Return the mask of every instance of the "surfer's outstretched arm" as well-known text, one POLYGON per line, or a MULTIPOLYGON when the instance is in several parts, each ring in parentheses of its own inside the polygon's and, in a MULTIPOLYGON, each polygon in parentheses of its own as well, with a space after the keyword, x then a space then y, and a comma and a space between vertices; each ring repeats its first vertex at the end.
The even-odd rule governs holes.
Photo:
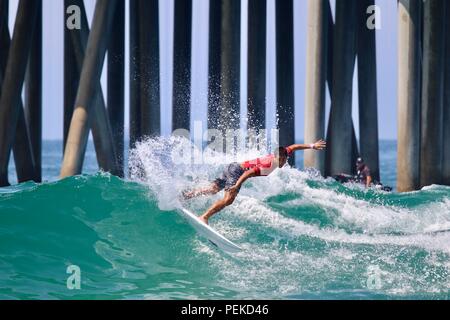
POLYGON ((288 148, 292 151, 303 150, 307 149, 322 150, 326 148, 326 143, 324 140, 320 139, 320 140, 312 144, 294 144, 289 146, 288 148))

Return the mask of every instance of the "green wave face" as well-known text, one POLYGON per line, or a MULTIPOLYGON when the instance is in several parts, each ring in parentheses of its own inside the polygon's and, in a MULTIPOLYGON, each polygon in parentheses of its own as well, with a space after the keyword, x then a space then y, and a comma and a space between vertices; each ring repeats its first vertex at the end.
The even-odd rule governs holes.
MULTIPOLYGON (((205 165, 175 164, 174 150, 193 148, 189 143, 159 139, 138 144, 130 157, 130 179, 123 180, 104 173, 72 177, 60 181, 37 184, 31 183, 0 189, 0 298, 7 299, 236 299, 242 298, 277 299, 386 299, 391 298, 450 299, 450 187, 432 186, 417 192, 401 194, 378 191, 355 185, 343 185, 322 178, 313 172, 303 172, 287 167, 274 171, 269 177, 257 177, 246 182, 235 202, 210 220, 211 226, 243 248, 241 253, 229 255, 219 250, 198 235, 176 210, 182 205, 200 214, 222 195, 207 196, 180 203, 179 194, 184 189, 207 185, 230 160, 221 155, 205 165), (81 288, 69 290, 67 268, 73 265, 80 267, 81 288)), ((251 158, 257 154, 245 153, 237 155, 237 161, 251 158)))
MULTIPOLYGON (((450 188, 436 186, 422 191, 406 194, 389 194, 343 186, 330 181, 310 177, 296 170, 283 168, 272 175, 270 189, 262 179, 247 184, 234 204, 212 219, 212 226, 245 249, 240 254, 228 255, 216 249, 203 239, 173 210, 160 210, 157 196, 146 184, 125 181, 106 174, 72 177, 58 182, 41 184, 28 183, 0 190, 0 297, 8 299, 150 299, 295 298, 449 298, 450 236, 450 188), (68 265, 78 265, 81 271, 81 289, 69 290, 66 285, 68 265)), ((219 196, 195 200, 188 205, 198 212, 219 196)))

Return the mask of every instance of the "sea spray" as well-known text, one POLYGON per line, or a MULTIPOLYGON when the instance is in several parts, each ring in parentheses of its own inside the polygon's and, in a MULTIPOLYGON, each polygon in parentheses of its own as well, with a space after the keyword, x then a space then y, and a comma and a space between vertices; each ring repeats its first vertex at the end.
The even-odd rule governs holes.
POLYGON ((255 158, 268 152, 267 145, 255 144, 248 148, 236 149, 234 153, 224 154, 209 146, 199 147, 182 136, 147 138, 137 143, 134 149, 130 151, 129 164, 131 179, 147 184, 153 196, 157 198, 161 210, 171 210, 180 206, 179 195, 184 188, 206 186, 219 175, 226 164, 236 161, 245 161, 248 157, 255 158))

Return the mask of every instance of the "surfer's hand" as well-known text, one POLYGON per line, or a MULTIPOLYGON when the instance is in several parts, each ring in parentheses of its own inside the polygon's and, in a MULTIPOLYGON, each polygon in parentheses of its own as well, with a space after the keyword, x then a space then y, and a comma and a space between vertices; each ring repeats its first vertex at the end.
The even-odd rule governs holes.
POLYGON ((322 150, 326 148, 326 142, 324 140, 320 139, 320 140, 314 143, 313 149, 316 150, 322 150))

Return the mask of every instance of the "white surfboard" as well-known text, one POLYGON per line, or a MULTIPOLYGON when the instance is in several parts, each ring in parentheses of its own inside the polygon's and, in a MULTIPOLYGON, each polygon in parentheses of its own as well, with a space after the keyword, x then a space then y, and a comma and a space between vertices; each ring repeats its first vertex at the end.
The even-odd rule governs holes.
POLYGON ((238 246, 223 236, 208 225, 199 220, 197 216, 185 208, 181 208, 180 211, 183 217, 185 217, 187 220, 194 228, 198 233, 207 239, 214 245, 223 250, 227 252, 235 253, 243 250, 238 246))

